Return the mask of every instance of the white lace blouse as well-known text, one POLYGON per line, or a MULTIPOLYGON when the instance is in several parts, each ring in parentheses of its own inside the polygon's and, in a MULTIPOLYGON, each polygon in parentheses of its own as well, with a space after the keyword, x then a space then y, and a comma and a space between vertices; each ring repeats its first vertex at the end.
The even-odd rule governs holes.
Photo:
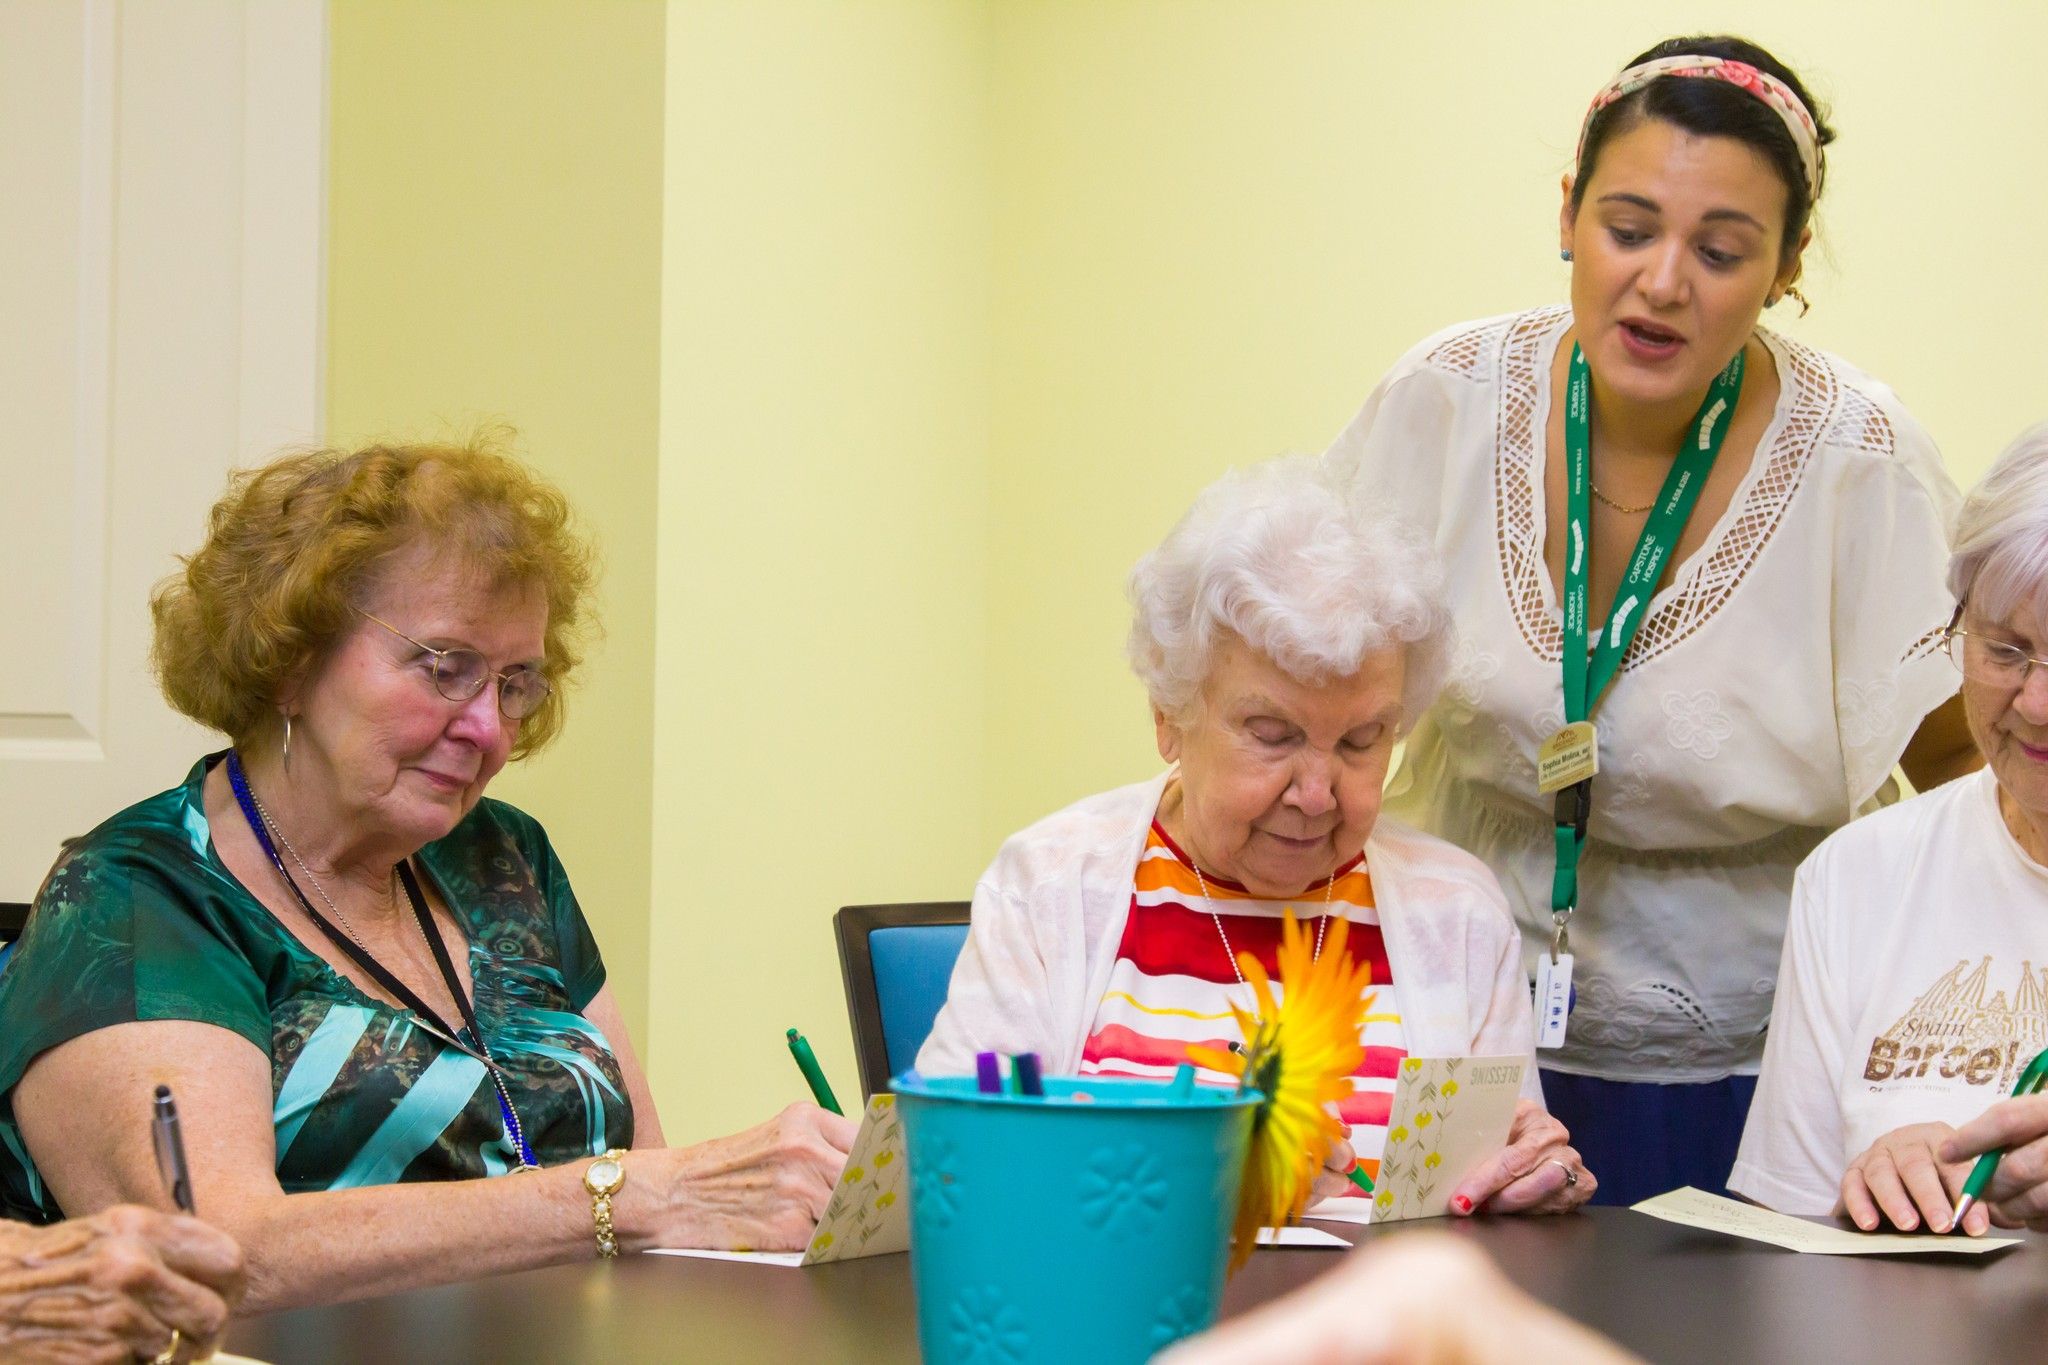
MULTIPOLYGON (((1935 639, 1954 606, 1943 585, 1949 527, 1959 498, 1931 440, 1886 388, 1838 359, 1760 330, 1781 375, 1778 405, 1726 513, 1653 602, 1613 684, 1598 707, 1600 770, 1573 931, 1576 1002, 1565 1047, 1538 1055, 1547 1067, 1617 1080, 1691 1082, 1758 1070, 1796 865, 1828 833, 1892 792, 1888 776, 1922 717, 1955 691, 1959 680, 1935 639)), ((1550 800, 1537 795, 1533 752, 1562 722, 1560 607, 1543 560, 1543 470, 1552 363, 1571 313, 1558 306, 1459 326, 1426 340, 1393 368, 1325 457, 1356 492, 1435 533, 1460 638, 1447 687, 1413 732, 1388 794, 1387 812, 1476 853, 1499 876, 1523 933, 1529 962, 1549 937, 1553 845, 1550 800)))

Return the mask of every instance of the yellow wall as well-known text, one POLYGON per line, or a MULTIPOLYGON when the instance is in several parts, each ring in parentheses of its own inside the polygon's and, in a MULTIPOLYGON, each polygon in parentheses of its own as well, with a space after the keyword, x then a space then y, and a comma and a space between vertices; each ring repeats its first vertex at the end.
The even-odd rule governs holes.
POLYGON ((1558 194, 1586 99, 1635 52, 1700 22, 1751 33, 1807 75, 1837 114, 1821 254, 1807 271, 1813 314, 1770 324, 1843 355, 1896 387, 1968 483, 2019 428, 2048 414, 2039 319, 2048 316, 2048 277, 2035 239, 2048 216, 2048 89, 2029 65, 2048 42, 2048 9, 2004 4, 1818 3, 1222 3, 1218 0, 1080 0, 999 5, 995 37, 996 224, 988 770, 984 845, 1074 796, 1131 778, 1156 764, 1140 691, 1122 661, 1123 575, 1203 484, 1228 465, 1328 443, 1390 362, 1427 333, 1458 320, 1564 299, 1567 271, 1555 255, 1558 194))
POLYGON ((756 1122, 805 1092, 782 1043, 786 1027, 805 1029, 844 1100, 858 1097, 829 915, 841 903, 965 897, 980 864, 988 395, 987 16, 978 0, 846 4, 731 0, 677 5, 670 17, 656 725, 653 1076, 671 1138, 698 1137, 756 1122))
POLYGON ((1123 574, 1201 485, 1228 464, 1326 443, 1404 348, 1447 322, 1563 298, 1554 227, 1558 188, 1586 97, 1634 50, 1698 22, 1752 32, 1813 78, 1840 127, 1807 318, 1772 321, 1892 382, 1969 481, 2013 432, 2038 417, 2048 285, 2033 239, 2048 216, 2048 91, 2026 64, 2048 45, 2048 10, 2002 3, 1507 3, 1203 0, 681 0, 653 3, 348 3, 334 12, 333 419, 337 436, 494 412, 511 418, 605 536, 610 636, 560 751, 504 786, 558 836, 629 1002, 653 991, 642 1042, 672 1137, 691 1139, 751 1123, 802 1092, 779 1039, 792 1023, 810 1032, 842 1093, 855 1084, 828 919, 849 901, 963 897, 1002 835, 1075 796, 1148 772, 1154 761, 1140 693, 1121 662, 1123 574))
POLYGON ((520 431, 522 452, 566 490, 598 541, 606 564, 599 607, 606 630, 571 701, 566 738, 552 750, 504 774, 491 791, 534 812, 563 856, 608 960, 611 982, 638 1034, 647 1011, 653 753, 654 499, 657 442, 664 11, 655 4, 576 5, 538 0, 349 0, 331 6, 329 439, 335 443, 462 430, 481 419, 507 420, 520 431))

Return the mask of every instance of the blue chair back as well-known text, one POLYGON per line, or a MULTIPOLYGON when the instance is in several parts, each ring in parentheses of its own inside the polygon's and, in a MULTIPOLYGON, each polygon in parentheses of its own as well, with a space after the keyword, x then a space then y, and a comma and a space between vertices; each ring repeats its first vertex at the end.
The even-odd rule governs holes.
POLYGON ((937 924, 877 929, 868 936, 890 1075, 896 1075, 911 1067, 946 998, 951 973, 969 931, 966 924, 937 924))
POLYGON ((968 902, 842 907, 834 922, 864 1096, 886 1090, 889 1078, 912 1065, 946 997, 952 969, 968 934, 968 902))

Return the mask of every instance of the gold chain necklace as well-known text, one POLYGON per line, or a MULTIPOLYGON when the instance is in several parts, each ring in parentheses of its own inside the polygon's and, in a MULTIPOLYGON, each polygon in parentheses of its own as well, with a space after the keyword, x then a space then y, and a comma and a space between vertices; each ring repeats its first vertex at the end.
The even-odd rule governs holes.
POLYGON ((1588 480, 1588 486, 1594 498, 1615 511, 1628 515, 1639 515, 1647 512, 1656 506, 1656 502, 1639 506, 1626 506, 1605 494, 1588 480))

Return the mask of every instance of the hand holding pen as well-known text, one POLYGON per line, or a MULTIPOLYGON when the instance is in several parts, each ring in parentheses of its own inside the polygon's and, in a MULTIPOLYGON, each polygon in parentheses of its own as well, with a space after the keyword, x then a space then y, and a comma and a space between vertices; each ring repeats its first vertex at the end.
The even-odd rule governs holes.
POLYGON ((2041 1052, 2023 1071, 2008 1098, 1959 1131, 1940 1121, 1909 1124, 1882 1134, 1849 1163, 1842 1176, 1840 1208, 1862 1231, 1874 1231, 1886 1220, 1907 1233, 1924 1226, 1936 1233, 1959 1231, 1971 1236, 1983 1236, 1995 1216, 1985 1202, 2005 1204, 2029 1190, 2031 1213, 2000 1207, 1995 1220, 2009 1224, 2031 1217, 2048 1222, 2048 1113, 2031 1099, 2048 1079, 2048 1049, 2041 1052), (2000 1162, 2017 1156, 2015 1165, 2000 1176, 2000 1162), (1963 1162, 1981 1156, 1965 1176, 1963 1162))
MULTIPOLYGON (((163 1308, 158 1331, 168 1327, 169 1341, 153 1352, 141 1352, 155 1365, 173 1365, 186 1359, 207 1359, 243 1286, 243 1267, 239 1251, 230 1239, 193 1219, 195 1208, 192 1182, 175 1101, 168 1087, 159 1083, 154 1090, 151 1120, 152 1144, 166 1190, 181 1217, 172 1220, 144 1210, 129 1211, 141 1222, 134 1227, 137 1232, 154 1232, 157 1247, 161 1248, 166 1279, 176 1284, 188 1283, 176 1273, 197 1277, 198 1283, 180 1308, 163 1308), (217 1253, 225 1248, 225 1264, 206 1265, 205 1252, 210 1249, 217 1253), (188 1248, 180 1261, 179 1243, 193 1244, 199 1249, 197 1259, 188 1248), (216 1302, 222 1306, 217 1316, 210 1310, 216 1302)), ((177 1304, 177 1298, 162 1294, 156 1298, 167 1304, 177 1304)))
POLYGON ((2024 1226, 2037 1231, 2048 1231, 2048 1095, 2034 1091, 2001 1101, 1958 1130, 1942 1144, 1939 1155, 1944 1160, 1961 1161, 1979 1157, 1957 1206, 1961 1211, 1981 1202, 2000 1226, 2024 1226))

